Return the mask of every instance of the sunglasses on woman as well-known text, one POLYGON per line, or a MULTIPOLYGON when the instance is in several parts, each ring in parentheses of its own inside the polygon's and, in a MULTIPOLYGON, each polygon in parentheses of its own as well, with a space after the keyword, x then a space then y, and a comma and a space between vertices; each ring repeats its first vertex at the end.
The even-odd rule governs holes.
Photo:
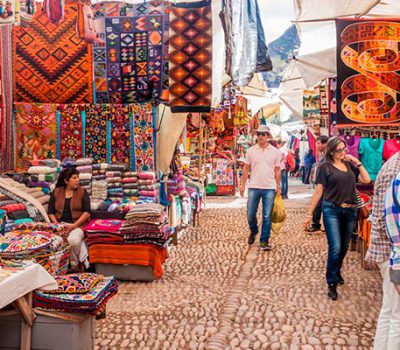
POLYGON ((338 148, 340 149, 336 149, 335 152, 339 154, 344 153, 342 152, 346 152, 349 150, 346 148, 338 148))
POLYGON ((258 136, 268 136, 268 133, 258 132, 255 134, 258 136))

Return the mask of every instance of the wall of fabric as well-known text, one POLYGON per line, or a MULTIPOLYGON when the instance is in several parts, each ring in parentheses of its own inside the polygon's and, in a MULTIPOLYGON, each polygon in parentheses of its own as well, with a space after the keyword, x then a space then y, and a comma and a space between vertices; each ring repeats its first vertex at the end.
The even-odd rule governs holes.
POLYGON ((399 66, 396 59, 400 40, 399 32, 400 22, 393 19, 365 19, 355 20, 337 20, 337 56, 338 88, 337 125, 344 125, 376 125, 400 123, 400 104, 399 95, 400 91, 399 66))
POLYGON ((74 104, 70 105, 15 103, 17 134, 17 169, 22 170, 27 169, 33 159, 41 158, 74 159, 85 157, 92 157, 96 162, 123 163, 129 164, 131 170, 138 171, 155 170, 155 141, 154 132, 155 110, 152 104, 126 104, 122 105, 94 104, 74 104))

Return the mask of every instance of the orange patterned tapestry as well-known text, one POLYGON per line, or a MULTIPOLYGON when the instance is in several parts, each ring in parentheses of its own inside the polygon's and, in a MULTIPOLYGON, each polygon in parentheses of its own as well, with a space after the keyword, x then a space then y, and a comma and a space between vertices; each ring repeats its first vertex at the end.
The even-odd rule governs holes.
POLYGON ((73 103, 92 102, 92 60, 91 45, 78 38, 76 31, 77 8, 76 4, 66 4, 64 18, 59 24, 51 23, 46 15, 39 11, 31 22, 27 23, 23 26, 14 26, 13 35, 14 97, 14 102, 73 103))
POLYGON ((392 124, 400 122, 400 59, 399 51, 400 39, 400 23, 392 19, 364 19, 358 20, 350 19, 336 20, 338 45, 337 60, 338 86, 338 108, 336 121, 338 125, 373 125, 392 124))

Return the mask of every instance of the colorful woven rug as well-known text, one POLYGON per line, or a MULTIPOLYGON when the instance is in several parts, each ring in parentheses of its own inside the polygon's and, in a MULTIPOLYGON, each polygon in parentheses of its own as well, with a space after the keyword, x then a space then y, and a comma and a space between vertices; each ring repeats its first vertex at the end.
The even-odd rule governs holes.
POLYGON ((228 185, 234 185, 234 169, 232 161, 226 159, 220 158, 214 158, 213 161, 213 183, 218 186, 219 185, 225 186, 228 185))
POLYGON ((90 157, 94 159, 96 163, 103 162, 107 162, 107 124, 109 117, 109 113, 107 105, 93 104, 86 106, 85 111, 85 118, 86 122, 85 127, 84 143, 85 157, 90 157))
POLYGON ((66 158, 77 159, 83 157, 82 140, 82 114, 81 116, 82 107, 75 104, 70 104, 68 105, 61 105, 58 107, 59 119, 57 124, 58 130, 58 136, 57 145, 59 145, 59 150, 57 153, 58 159, 62 160, 66 158))
POLYGON ((134 149, 135 171, 147 171, 155 169, 155 156, 154 133, 153 121, 154 115, 154 111, 151 104, 137 104, 132 106, 132 110, 134 127, 134 149))
POLYGON ((169 18, 164 6, 158 1, 140 4, 112 3, 94 4, 95 23, 99 39, 94 45, 93 56, 94 68, 95 94, 97 102, 114 103, 128 103, 148 101, 154 99, 168 101, 168 62, 165 58, 168 53, 168 24, 169 18))
POLYGON ((77 8, 76 4, 66 4, 64 18, 58 25, 50 22, 46 15, 39 11, 32 21, 24 26, 16 26, 13 30, 14 38, 13 42, 14 74, 14 102, 73 103, 92 102, 92 60, 91 45, 78 38, 76 31, 77 8))
POLYGON ((337 125, 371 125, 394 124, 400 122, 400 66, 398 62, 398 48, 400 40, 400 22, 392 19, 362 19, 356 20, 336 20, 338 49, 337 58, 338 93, 337 120, 337 125))
POLYGON ((169 31, 170 39, 169 53, 170 65, 170 69, 169 82, 170 86, 169 95, 170 106, 173 113, 186 112, 210 112, 212 93, 212 23, 211 2, 203 1, 194 3, 179 3, 172 5, 170 16, 170 27, 169 31))
POLYGON ((25 170, 30 166, 30 162, 34 159, 56 158, 56 144, 57 136, 56 115, 57 105, 53 104, 41 104, 15 103, 16 117, 16 148, 16 166, 17 170, 25 170))
POLYGON ((128 105, 113 105, 111 108, 111 153, 110 155, 112 163, 124 163, 131 164, 130 156, 131 142, 130 114, 128 105))

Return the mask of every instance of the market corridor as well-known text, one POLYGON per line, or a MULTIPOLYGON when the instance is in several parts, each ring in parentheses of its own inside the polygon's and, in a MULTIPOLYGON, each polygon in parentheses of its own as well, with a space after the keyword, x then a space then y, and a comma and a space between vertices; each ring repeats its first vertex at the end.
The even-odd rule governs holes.
POLYGON ((153 283, 121 283, 119 294, 111 300, 107 308, 108 318, 97 322, 95 344, 98 349, 239 349, 370 349, 373 337, 381 299, 379 276, 377 271, 367 271, 360 268, 359 253, 350 251, 345 263, 344 277, 347 283, 339 289, 340 299, 334 303, 326 297, 324 274, 326 250, 326 240, 324 234, 305 235, 302 229, 305 208, 298 204, 287 210, 288 218, 280 234, 273 236, 272 242, 274 249, 270 252, 260 252, 257 241, 249 250, 247 243, 247 229, 243 200, 237 205, 225 204, 228 208, 213 208, 205 210, 200 217, 200 226, 189 230, 179 242, 178 247, 171 249, 163 279, 153 283))

